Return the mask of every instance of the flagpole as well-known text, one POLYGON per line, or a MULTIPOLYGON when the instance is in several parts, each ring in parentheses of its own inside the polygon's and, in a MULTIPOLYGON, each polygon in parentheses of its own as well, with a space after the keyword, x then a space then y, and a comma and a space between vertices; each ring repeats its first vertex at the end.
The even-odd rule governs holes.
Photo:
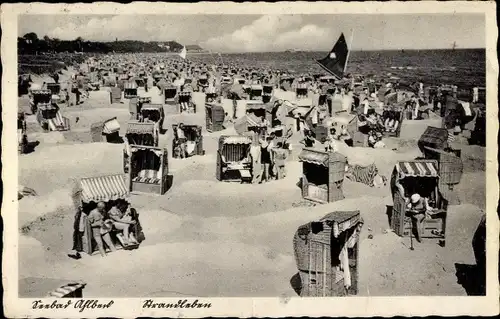
POLYGON ((218 54, 221 60, 222 64, 223 65, 224 65, 223 58, 222 59, 222 54, 219 52, 218 54))
POLYGON ((213 56, 213 53, 210 49, 209 51, 211 56, 216 66, 217 62, 213 56))
POLYGON ((351 37, 350 46, 349 46, 347 55, 346 60, 344 67, 343 73, 345 73, 347 66, 348 61, 350 53, 351 53, 353 40, 354 31, 352 28, 351 33, 351 37))

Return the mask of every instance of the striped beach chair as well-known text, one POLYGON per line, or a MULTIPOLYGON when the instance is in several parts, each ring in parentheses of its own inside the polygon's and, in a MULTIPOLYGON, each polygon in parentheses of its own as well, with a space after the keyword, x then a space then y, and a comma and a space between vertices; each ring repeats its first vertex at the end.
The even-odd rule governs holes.
POLYGON ((55 118, 47 119, 49 130, 54 131, 65 131, 69 130, 69 119, 66 118, 62 116, 62 115, 59 111, 55 114, 55 118))
POLYGON ((151 169, 146 169, 139 171, 137 176, 132 180, 135 182, 145 183, 150 184, 160 184, 161 179, 161 175, 159 171, 151 169))
POLYGON ((192 97, 191 92, 180 92, 179 94, 179 98, 180 112, 184 112, 195 113, 196 111, 194 105, 194 103, 192 103, 192 97))
POLYGON ((47 298, 82 298, 83 296, 82 290, 86 287, 86 283, 79 281, 77 282, 71 282, 60 287, 48 293, 47 298))
POLYGON ((298 99, 307 98, 308 92, 308 87, 307 83, 298 83, 296 89, 296 98, 298 99))

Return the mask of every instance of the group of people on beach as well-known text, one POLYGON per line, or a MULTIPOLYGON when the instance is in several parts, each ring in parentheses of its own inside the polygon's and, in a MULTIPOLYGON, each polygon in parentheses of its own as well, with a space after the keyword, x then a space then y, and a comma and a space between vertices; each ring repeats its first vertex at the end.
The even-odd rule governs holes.
POLYGON ((83 211, 83 207, 80 206, 75 217, 73 236, 73 246, 72 250, 68 256, 75 259, 81 258, 80 253, 82 250, 82 239, 85 229, 85 217, 90 224, 92 240, 95 240, 98 249, 102 257, 106 256, 105 244, 111 252, 117 251, 111 236, 111 232, 116 232, 116 237, 125 248, 139 244, 130 229, 136 225, 137 221, 133 219, 131 209, 126 201, 122 200, 118 200, 108 211, 106 203, 101 201, 97 203, 96 207, 90 211, 87 216, 83 211))
MULTIPOLYGON (((355 92, 352 83, 338 83, 334 81, 326 81, 319 76, 305 74, 292 76, 280 70, 268 70, 253 68, 245 68, 234 65, 225 65, 211 66, 207 63, 198 63, 187 60, 169 60, 165 61, 161 58, 146 60, 141 63, 131 62, 125 58, 119 68, 130 70, 125 72, 131 78, 141 75, 147 83, 149 76, 153 78, 153 84, 163 95, 165 87, 172 86, 177 87, 177 92, 203 92, 210 95, 210 102, 220 102, 221 98, 231 98, 236 109, 236 101, 248 98, 248 86, 257 85, 268 86, 285 91, 294 91, 299 88, 306 88, 309 93, 327 96, 348 101, 347 105, 342 105, 342 111, 356 114, 358 121, 357 130, 367 136, 368 146, 378 148, 385 146, 382 140, 385 132, 396 132, 401 125, 401 119, 398 112, 382 112, 390 106, 383 99, 379 101, 378 88, 365 88, 360 92, 355 92), (137 74, 138 68, 143 70, 137 74)), ((259 157, 262 167, 258 182, 264 182, 274 178, 282 178, 286 172, 276 163, 275 151, 283 149, 289 152, 291 148, 285 140, 278 142, 273 132, 259 138, 259 157)), ((118 214, 104 212, 103 203, 98 203, 97 207, 89 214, 94 236, 103 255, 103 244, 101 238, 113 250, 109 244, 109 224, 125 234, 131 224, 112 217, 118 214), (110 216, 107 220, 103 219, 106 214, 110 216)), ((418 118, 423 94, 423 86, 421 83, 418 90, 403 98, 405 104, 395 111, 403 112, 409 110, 411 119, 418 118)), ((354 138, 345 130, 330 126, 323 146, 326 152, 337 152, 339 140, 354 138)), ((421 227, 421 212, 431 210, 428 199, 416 193, 406 199, 409 209, 419 211, 414 217, 416 228, 421 227)), ((189 155, 184 126, 181 122, 174 131, 174 149, 182 159, 189 155)), ((311 148, 317 141, 311 129, 306 123, 304 116, 296 113, 297 130, 303 132, 303 139, 301 143, 311 148)), ((116 66, 113 60, 102 59, 95 67, 100 81, 105 82, 105 77, 114 72, 101 72, 102 66, 116 66)), ((398 92, 392 83, 381 81, 381 88, 385 87, 391 92, 398 92)), ((236 113, 234 109, 232 118, 225 112, 225 124, 235 121, 236 113)), ((273 126, 263 116, 261 126, 268 129, 273 126)), ((316 124, 325 120, 328 116, 323 115, 316 124)), ((81 87, 74 77, 73 82, 77 87, 81 87)))

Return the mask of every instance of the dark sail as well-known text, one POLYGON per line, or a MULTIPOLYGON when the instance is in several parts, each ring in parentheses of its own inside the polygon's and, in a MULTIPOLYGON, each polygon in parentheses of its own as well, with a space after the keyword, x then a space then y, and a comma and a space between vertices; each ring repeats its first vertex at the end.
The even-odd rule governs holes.
POLYGON ((315 61, 325 70, 331 74, 339 79, 343 79, 344 71, 346 65, 348 53, 348 49, 346 41, 343 32, 332 49, 326 57, 320 60, 315 61))

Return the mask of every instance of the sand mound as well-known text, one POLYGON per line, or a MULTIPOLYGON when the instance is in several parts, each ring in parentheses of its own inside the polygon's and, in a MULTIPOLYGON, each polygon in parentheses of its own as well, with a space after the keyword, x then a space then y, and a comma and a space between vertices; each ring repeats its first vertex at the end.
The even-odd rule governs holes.
POLYGON ((105 90, 100 90, 98 91, 91 91, 89 92, 89 96, 85 103, 94 107, 104 107, 108 106, 108 108, 111 104, 110 95, 109 91, 105 90))
MULTIPOLYGON (((165 118, 164 125, 165 128, 170 130, 171 132, 172 128, 171 125, 173 124, 177 124, 182 123, 186 125, 194 125, 205 126, 205 114, 201 112, 202 110, 197 113, 193 114, 184 113, 180 113, 170 114, 165 118)), ((166 109, 170 106, 165 106, 166 109)))
POLYGON ((406 120, 402 122, 400 138, 403 139, 409 139, 407 140, 413 139, 418 140, 423 133, 424 133, 428 126, 441 127, 441 117, 436 119, 418 120, 406 120))
POLYGON ((74 178, 121 173, 123 164, 123 153, 121 144, 93 143, 91 144, 61 145, 38 149, 33 153, 28 156, 23 156, 19 157, 19 183, 26 185, 36 190, 39 195, 48 194, 57 189, 61 189, 66 187, 71 183, 74 178))
MULTIPOLYGON (((290 171, 286 178, 281 180, 275 180, 258 185, 254 184, 242 184, 238 183, 222 182, 215 180, 215 175, 213 180, 188 180, 178 187, 177 191, 182 192, 208 195, 214 192, 222 196, 243 196, 253 194, 258 194, 264 192, 271 192, 273 193, 278 191, 297 188, 293 181, 292 175, 297 175, 294 177, 298 177, 298 174, 294 174, 290 171)), ((291 167, 296 165, 288 165, 291 167)), ((298 182, 297 178, 294 182, 298 182)))
POLYGON ((238 134, 234 128, 234 126, 231 126, 223 130, 211 133, 210 132, 210 136, 212 136, 218 139, 220 136, 227 135, 238 135, 238 134))
POLYGON ((32 196, 24 197, 19 203, 19 226, 21 227, 29 223, 34 221, 39 217, 55 211, 60 207, 72 206, 71 195, 69 189, 59 189, 48 194, 37 196, 32 196))
POLYGON ((148 92, 143 91, 145 90, 138 91, 139 96, 150 97, 151 97, 152 101, 152 103, 157 104, 164 104, 164 96, 162 95, 160 95, 160 90, 156 87, 149 87, 148 90, 148 92))
POLYGON ((94 123, 107 120, 116 116, 121 126, 125 126, 128 121, 130 117, 129 111, 125 109, 120 109, 112 108, 106 107, 108 108, 90 109, 83 110, 75 109, 69 109, 64 112, 64 116, 68 117, 71 122, 71 130, 80 130, 84 129, 90 131, 90 126, 94 123), (75 121, 78 116, 78 122, 75 121))
POLYGON ((347 157, 349 163, 353 165, 355 164, 365 166, 375 163, 381 174, 386 174, 386 177, 390 175, 395 164, 399 161, 410 160, 420 156, 418 149, 414 149, 405 153, 400 153, 387 148, 376 149, 360 147, 350 147, 342 143, 338 143, 339 152, 347 157))
POLYGON ((180 171, 188 168, 193 171, 196 170, 195 166, 203 165, 205 169, 210 169, 210 165, 213 169, 213 176, 215 180, 215 170, 216 156, 212 154, 201 156, 195 156, 184 159, 173 158, 169 159, 170 165, 169 172, 176 173, 180 171))
MULTIPOLYGON (((183 243, 182 254, 175 252, 179 252, 178 244, 174 243, 170 244, 160 244, 149 246, 141 246, 140 249, 133 251, 133 258, 123 258, 131 252, 121 251, 113 254, 109 254, 106 258, 85 258, 83 263, 93 267, 103 273, 112 274, 117 277, 131 273, 135 273, 139 276, 140 273, 147 273, 156 272, 157 265, 162 265, 163 269, 168 269, 172 267, 182 267, 182 265, 202 262, 207 264, 220 270, 231 269, 242 267, 246 269, 251 269, 265 271, 278 271, 286 267, 291 260, 291 256, 279 254, 272 256, 266 255, 266 248, 257 246, 248 245, 227 241, 218 241, 216 242, 195 242, 183 243), (148 264, 140 264, 136 262, 138 260, 148 260, 148 264), (120 268, 115 266, 120 263, 120 268)), ((168 272, 163 274, 168 278, 168 272)))
POLYGON ((166 236, 170 233, 178 229, 181 225, 183 221, 183 217, 161 210, 139 210, 141 225, 146 230, 146 234, 147 242, 158 242, 151 239, 151 237, 166 236))
POLYGON ((37 132, 28 134, 28 141, 37 141, 41 143, 39 144, 57 144, 64 143, 66 140, 63 132, 59 132, 55 131, 57 132, 37 132))
POLYGON ((98 256, 86 257, 78 261, 69 260, 55 264, 43 277, 61 277, 61 271, 65 274, 64 278, 76 278, 85 280, 88 284, 85 290, 86 295, 94 297, 113 296, 143 295, 153 292, 163 291, 162 296, 169 295, 226 295, 232 291, 235 296, 255 295, 263 292, 270 297, 276 288, 270 279, 278 277, 283 284, 279 286, 279 290, 289 290, 287 279, 290 270, 289 266, 293 257, 268 252, 265 247, 261 247, 231 242, 216 241, 203 243, 197 242, 183 243, 183 249, 179 251, 179 243, 163 244, 151 246, 142 246, 139 250, 129 251, 119 251, 104 258, 98 256), (222 288, 218 285, 222 280, 231 281, 232 288, 222 288), (259 273, 264 285, 252 279, 259 273), (139 262, 146 259, 147 263, 139 262))

